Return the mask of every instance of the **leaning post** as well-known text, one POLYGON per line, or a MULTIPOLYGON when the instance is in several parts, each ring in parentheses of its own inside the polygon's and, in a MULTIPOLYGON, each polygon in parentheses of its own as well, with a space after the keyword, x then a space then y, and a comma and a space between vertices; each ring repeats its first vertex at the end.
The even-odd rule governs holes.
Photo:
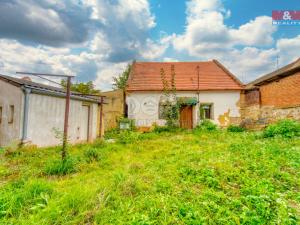
POLYGON ((62 153, 62 159, 63 161, 66 159, 67 153, 67 149, 66 151, 67 146, 68 136, 68 131, 69 113, 70 104, 71 86, 71 77, 67 77, 67 83, 66 100, 65 109, 64 126, 63 140, 62 153))

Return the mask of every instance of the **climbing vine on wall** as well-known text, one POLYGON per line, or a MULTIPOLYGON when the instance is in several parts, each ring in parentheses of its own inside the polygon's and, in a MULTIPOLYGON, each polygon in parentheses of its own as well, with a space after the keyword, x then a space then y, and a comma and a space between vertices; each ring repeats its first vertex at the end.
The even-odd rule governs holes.
POLYGON ((176 92, 175 75, 176 77, 175 71, 175 67, 173 64, 171 67, 171 77, 170 81, 167 80, 165 72, 163 68, 162 67, 160 71, 162 84, 163 85, 164 105, 163 111, 164 117, 166 120, 166 125, 170 127, 178 127, 179 109, 177 102, 176 92))

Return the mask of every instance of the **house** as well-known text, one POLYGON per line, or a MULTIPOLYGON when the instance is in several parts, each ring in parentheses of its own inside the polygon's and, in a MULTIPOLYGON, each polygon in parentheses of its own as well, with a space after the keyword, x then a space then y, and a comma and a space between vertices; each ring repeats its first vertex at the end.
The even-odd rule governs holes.
POLYGON ((116 90, 103 92, 102 93, 105 97, 105 105, 103 105, 103 112, 104 126, 105 130, 110 130, 117 127, 118 125, 118 119, 119 119, 124 116, 124 106, 125 108, 124 99, 124 91, 120 89, 116 90))
POLYGON ((245 126, 252 129, 259 129, 264 127, 269 124, 281 119, 289 118, 291 119, 300 120, 300 57, 299 59, 281 68, 261 77, 246 85, 245 91, 243 95, 243 107, 242 114, 244 127, 245 126))
POLYGON ((166 123, 163 112, 165 100, 161 75, 163 69, 167 82, 172 79, 171 71, 172 66, 175 74, 174 78, 176 89, 176 100, 181 102, 179 120, 180 126, 184 128, 194 128, 202 119, 209 119, 221 126, 227 126, 232 123, 238 124, 241 118, 240 111, 240 96, 243 89, 243 84, 217 60, 203 62, 134 62, 127 82, 126 95, 126 102, 128 110, 128 117, 135 120, 136 126, 141 127, 149 127, 154 124, 163 125, 166 123))
MULTIPOLYGON (((62 137, 62 133, 64 125, 65 99, 66 94, 63 89, 37 83, 33 82, 29 79, 21 79, 0 75, 0 146, 5 146, 15 142, 30 143, 39 146, 48 146, 60 144, 62 137)), ((91 141, 97 137, 99 129, 99 101, 94 98, 84 96, 77 93, 71 93, 70 110, 68 136, 70 143, 76 143, 86 141, 91 141)))

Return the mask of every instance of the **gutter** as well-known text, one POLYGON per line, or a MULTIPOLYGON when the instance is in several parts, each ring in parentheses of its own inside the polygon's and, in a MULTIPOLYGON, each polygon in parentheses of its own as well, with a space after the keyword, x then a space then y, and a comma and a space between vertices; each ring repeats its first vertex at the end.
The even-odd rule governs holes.
MULTIPOLYGON (((59 97, 65 98, 66 97, 66 93, 62 92, 56 92, 48 90, 46 91, 42 89, 34 88, 26 86, 24 87, 27 88, 31 89, 31 93, 37 94, 50 96, 59 97)), ((89 102, 97 103, 99 104, 100 102, 94 99, 89 98, 80 96, 76 96, 71 94, 71 99, 79 100, 89 102)))

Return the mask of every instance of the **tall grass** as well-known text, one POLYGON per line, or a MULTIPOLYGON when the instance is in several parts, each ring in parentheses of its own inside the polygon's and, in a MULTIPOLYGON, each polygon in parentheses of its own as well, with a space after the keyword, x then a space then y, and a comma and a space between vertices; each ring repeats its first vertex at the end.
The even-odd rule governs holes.
POLYGON ((35 149, 25 150, 13 157, 0 154, 0 161, 6 169, 0 176, 0 224, 299 224, 299 200, 300 138, 286 138, 279 136, 275 138, 258 138, 257 133, 245 132, 230 133, 222 130, 212 131, 202 129, 194 131, 168 132, 141 134, 124 133, 121 142, 118 138, 116 143, 102 143, 70 146, 69 154, 73 157, 64 165, 58 157, 59 148, 35 149))

